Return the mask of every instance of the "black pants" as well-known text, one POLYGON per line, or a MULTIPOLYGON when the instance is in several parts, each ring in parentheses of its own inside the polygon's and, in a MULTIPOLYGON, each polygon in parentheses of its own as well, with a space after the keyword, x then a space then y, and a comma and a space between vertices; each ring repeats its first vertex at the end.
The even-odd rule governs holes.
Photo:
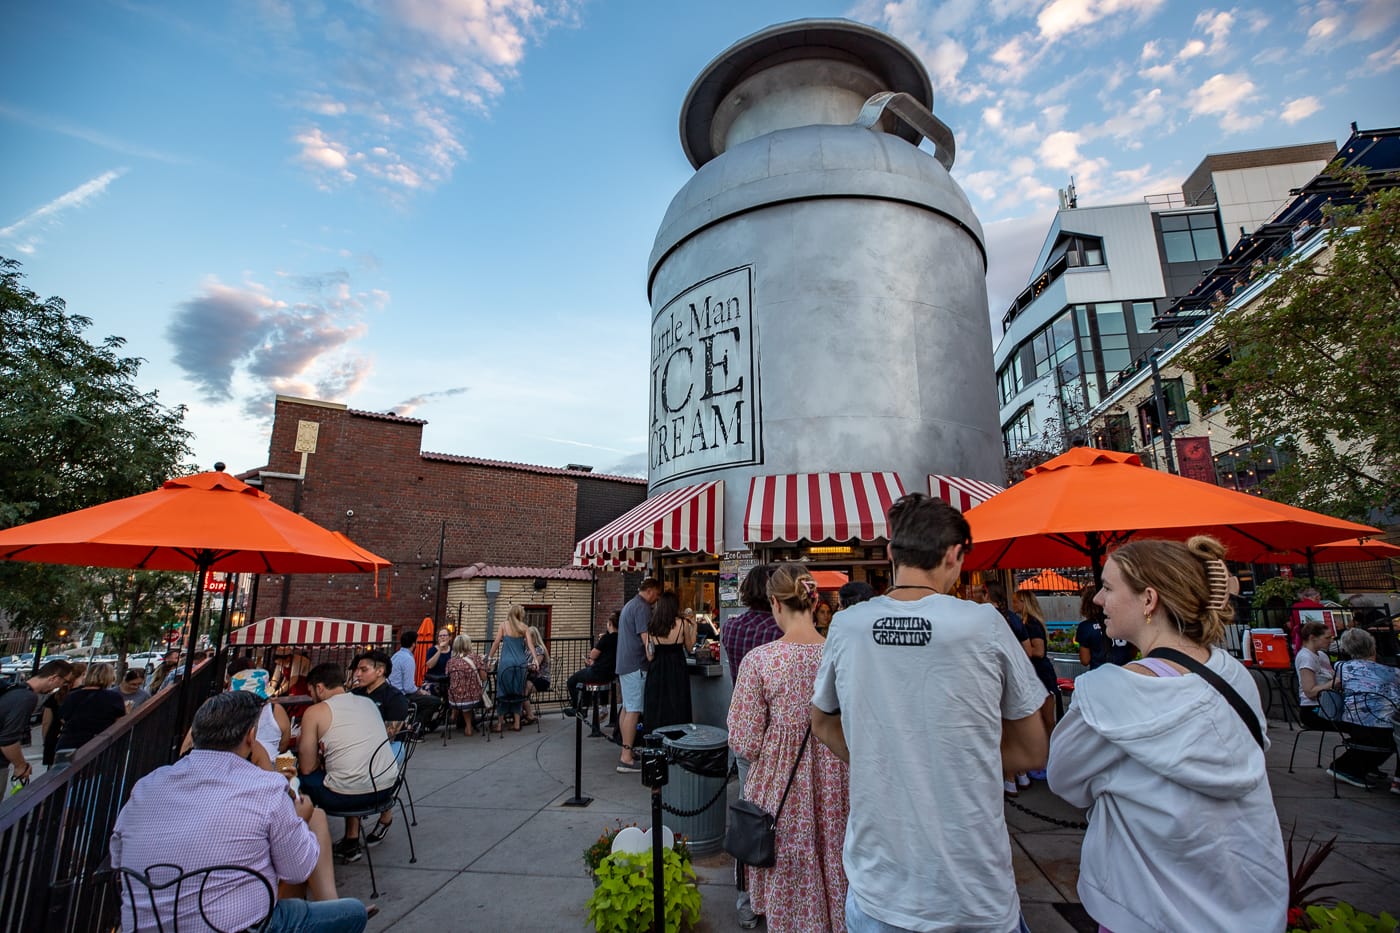
POLYGON ((613 679, 611 674, 606 675, 595 672, 594 667, 586 666, 569 677, 566 683, 568 696, 572 707, 578 709, 582 706, 582 701, 579 691, 580 685, 587 682, 609 682, 613 679))
MULTIPOLYGON (((1391 755, 1393 751, 1375 752, 1349 749, 1344 751, 1333 763, 1333 769, 1358 778, 1364 777, 1369 771, 1379 771, 1381 766, 1391 755)), ((1392 728, 1364 726, 1343 722, 1338 724, 1340 730, 1356 741, 1369 745, 1394 750, 1394 736, 1392 728)), ((1400 766, 1394 776, 1400 780, 1400 766)))
POLYGON ((444 707, 442 698, 421 692, 408 696, 408 700, 415 708, 417 712, 417 721, 422 724, 425 730, 436 728, 440 725, 440 716, 444 707))

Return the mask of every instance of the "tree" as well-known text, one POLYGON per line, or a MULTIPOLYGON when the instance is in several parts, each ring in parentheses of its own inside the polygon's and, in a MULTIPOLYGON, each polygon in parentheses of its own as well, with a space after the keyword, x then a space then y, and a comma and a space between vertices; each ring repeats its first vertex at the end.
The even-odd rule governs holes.
POLYGON ((105 633, 106 642, 116 650, 119 668, 125 668, 127 652, 133 647, 144 647, 150 642, 161 637, 169 627, 178 622, 182 606, 190 600, 192 581, 191 574, 166 571, 134 571, 111 569, 98 569, 90 572, 85 594, 94 617, 101 620, 96 626, 105 633))
MULTIPOLYGON (((142 392, 135 383, 142 360, 118 354, 125 340, 111 335, 95 346, 82 336, 92 320, 68 312, 61 298, 42 299, 23 285, 19 262, 0 256, 0 528, 33 521, 153 489, 176 472, 189 453, 190 432, 183 425, 184 408, 161 406, 155 392, 142 392)), ((77 618, 84 608, 87 584, 84 574, 75 568, 0 561, 0 611, 17 629, 51 631, 61 619, 77 618)))
POLYGON ((1308 260, 1294 255, 1259 271, 1274 280, 1256 301, 1220 313, 1212 330, 1187 354, 1184 364, 1198 374, 1194 401, 1206 408, 1223 402, 1227 419, 1239 434, 1279 448, 1288 455, 1266 489, 1271 498, 1358 521, 1393 521, 1400 508, 1400 190, 1393 175, 1379 180, 1350 169, 1332 173, 1352 186, 1351 202, 1325 208, 1327 250, 1308 260))

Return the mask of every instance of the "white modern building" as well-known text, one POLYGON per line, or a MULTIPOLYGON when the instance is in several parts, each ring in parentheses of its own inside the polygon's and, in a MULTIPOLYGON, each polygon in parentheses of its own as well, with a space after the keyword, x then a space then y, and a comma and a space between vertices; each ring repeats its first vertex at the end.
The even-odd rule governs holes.
MULTIPOLYGON (((1030 446, 1043 446, 1042 434, 1057 425, 1072 435, 1122 374, 1158 346, 1172 342, 1176 331, 1154 329, 1154 320, 1188 292, 1223 259, 1243 231, 1250 232, 1275 214, 1296 188, 1316 175, 1338 151, 1334 143, 1324 142, 1272 149, 1210 155, 1189 175, 1181 191, 1132 203, 1081 208, 1071 193, 1053 220, 1027 285, 1002 317, 1003 334, 995 352, 1000 420, 1007 456, 1030 446)), ((1172 404, 1185 405, 1184 394, 1172 404)))

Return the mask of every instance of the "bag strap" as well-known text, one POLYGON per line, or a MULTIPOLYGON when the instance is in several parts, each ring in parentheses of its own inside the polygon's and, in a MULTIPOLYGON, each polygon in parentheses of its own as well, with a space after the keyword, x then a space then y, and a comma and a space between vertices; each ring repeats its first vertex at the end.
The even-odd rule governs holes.
POLYGON ((1153 650, 1146 656, 1177 663, 1191 672, 1199 675, 1225 698, 1239 716, 1260 748, 1264 750, 1264 739, 1259 721, 1244 699, 1220 676, 1200 662, 1175 649, 1162 647, 1153 650))
POLYGON ((777 811, 772 820, 775 825, 780 817, 804 752, 811 734, 810 723, 807 728, 797 757, 794 762, 791 772, 777 811))

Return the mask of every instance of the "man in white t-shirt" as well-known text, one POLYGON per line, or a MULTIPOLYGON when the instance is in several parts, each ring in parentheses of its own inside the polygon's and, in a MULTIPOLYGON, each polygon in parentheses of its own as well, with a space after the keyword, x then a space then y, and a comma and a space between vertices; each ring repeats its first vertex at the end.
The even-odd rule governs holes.
POLYGON ((1037 713, 1047 695, 1024 652, 995 608, 949 597, 971 545, 970 528, 962 515, 942 500, 915 493, 897 500, 888 511, 893 584, 884 595, 841 611, 833 621, 813 691, 812 733, 850 765, 850 811, 842 858, 849 883, 846 911, 849 931, 949 931, 1007 933, 1023 929, 1004 814, 1001 772, 1045 767, 1049 739, 1037 713))

